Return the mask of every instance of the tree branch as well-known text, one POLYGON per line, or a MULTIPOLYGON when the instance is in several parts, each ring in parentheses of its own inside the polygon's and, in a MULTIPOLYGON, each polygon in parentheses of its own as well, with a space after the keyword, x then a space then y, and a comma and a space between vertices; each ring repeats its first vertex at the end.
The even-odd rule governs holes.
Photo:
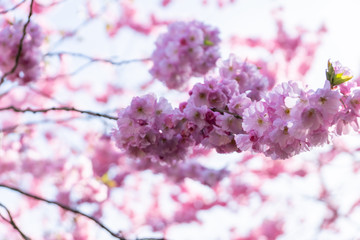
MULTIPOLYGON (((93 112, 92 111, 80 110, 73 107, 55 107, 44 109, 33 109, 31 108, 21 109, 14 106, 7 106, 9 107, 0 108, 0 111, 11 110, 15 111, 16 112, 21 112, 44 113, 50 111, 70 111, 77 112, 94 116, 101 117, 113 120, 118 120, 118 118, 109 115, 93 112)), ((221 113, 222 114, 227 113, 234 116, 235 118, 242 119, 242 116, 239 115, 228 111, 226 110, 222 110, 215 108, 211 108, 212 111, 221 113)))
MULTIPOLYGON (((73 71, 69 73, 65 74, 61 74, 51 77, 47 77, 43 80, 54 80, 59 78, 73 76, 84 70, 85 68, 89 66, 95 62, 97 61, 95 60, 89 60, 89 61, 83 64, 73 71)), ((131 61, 130 59, 129 61, 131 61)))
MULTIPOLYGON (((94 16, 86 19, 74 29, 66 34, 63 35, 63 37, 53 44, 54 45, 50 47, 50 49, 54 49, 58 47, 61 43, 67 39, 72 37, 76 35, 79 30, 84 27, 88 24, 94 19, 100 15, 100 13, 98 13, 94 16)), ((105 11, 104 7, 101 11, 101 13, 105 11)))
POLYGON ((7 76, 15 72, 16 69, 19 63, 20 58, 23 46, 24 38, 25 40, 27 26, 29 25, 33 11, 33 8, 34 0, 31 0, 30 7, 30 9, 27 21, 24 26, 23 28, 23 32, 22 36, 20 40, 18 51, 16 56, 15 63, 12 69, 8 72, 3 75, 0 81, 0 85, 2 84, 7 76))
POLYGON ((12 110, 15 112, 19 112, 26 113, 24 112, 41 113, 45 113, 51 111, 68 111, 77 112, 94 116, 101 117, 113 120, 119 120, 117 119, 119 118, 108 115, 94 112, 91 111, 79 110, 73 107, 55 107, 44 109, 30 109, 32 108, 21 109, 14 106, 7 106, 9 107, 1 108, 0 107, 0 111, 11 110, 12 110))
POLYGON ((51 100, 61 105, 62 103, 60 101, 53 97, 51 95, 44 92, 43 92, 35 87, 30 85, 27 87, 33 92, 41 96, 51 100))
POLYGON ((0 15, 3 14, 5 14, 9 12, 14 10, 24 3, 26 0, 23 0, 11 8, 1 11, 0 10, 0 15))
POLYGON ((60 51, 62 52, 51 52, 44 55, 44 57, 48 57, 64 55, 68 55, 76 57, 83 58, 90 60, 92 62, 102 62, 109 63, 113 65, 122 65, 135 62, 149 61, 150 59, 151 58, 137 59, 126 60, 120 61, 116 61, 109 59, 99 58, 93 57, 80 53, 69 52, 65 51, 60 51))
POLYGON ((234 117, 242 120, 243 119, 242 116, 239 115, 226 110, 221 110, 213 107, 213 108, 210 109, 214 112, 218 112, 222 114, 223 115, 225 113, 227 113, 234 116, 234 117))
POLYGON ((0 212, 0 216, 3 220, 7 222, 21 235, 24 240, 32 240, 24 234, 18 227, 14 221, 10 212, 7 208, 8 207, 4 206, 1 202, 0 204, 0 207, 4 208, 6 211, 8 215, 9 219, 6 219, 0 212))
MULTIPOLYGON (((17 188, 1 184, 0 183, 0 187, 8 189, 14 191, 31 198, 48 203, 54 205, 55 205, 63 209, 85 217, 91 220, 110 234, 114 237, 121 240, 127 240, 126 238, 112 231, 108 228, 102 223, 98 220, 93 217, 86 214, 75 209, 55 201, 48 200, 43 198, 23 191, 17 188)), ((167 240, 164 238, 143 238, 141 239, 136 239, 139 240, 167 240)), ((25 240, 29 240, 29 238, 24 238, 25 240)))
POLYGON ((58 202, 45 199, 23 191, 14 187, 11 187, 6 185, 0 184, 0 187, 6 188, 22 194, 28 197, 41 201, 51 204, 56 205, 65 210, 68 211, 72 212, 76 214, 81 215, 91 220, 108 232, 113 236, 117 238, 122 240, 126 240, 126 239, 113 232, 100 222, 93 217, 90 216, 77 210, 65 205, 58 202))

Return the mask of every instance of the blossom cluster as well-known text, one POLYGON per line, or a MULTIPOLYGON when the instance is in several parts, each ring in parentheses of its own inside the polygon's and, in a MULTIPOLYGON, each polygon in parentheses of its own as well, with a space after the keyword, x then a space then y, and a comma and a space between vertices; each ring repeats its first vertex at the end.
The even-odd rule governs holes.
MULTIPOLYGON (((35 80, 40 76, 41 70, 40 64, 41 56, 40 46, 44 38, 44 36, 39 26, 30 22, 26 29, 26 34, 22 43, 22 47, 18 64, 14 72, 8 75, 7 79, 13 81, 18 80, 22 85, 35 80)), ((1 75, 11 72, 15 64, 19 49, 20 44, 23 34, 24 22, 17 22, 13 24, 8 23, 0 32, 0 67, 1 75)))
MULTIPOLYGON (((160 160, 167 162, 172 162, 185 159, 190 146, 201 144, 206 147, 214 148, 220 153, 248 151, 262 153, 275 159, 286 159, 309 149, 314 146, 318 146, 328 142, 333 135, 346 133, 350 127, 358 129, 358 117, 360 113, 360 91, 355 84, 344 83, 344 87, 337 87, 328 79, 324 87, 316 90, 305 90, 300 88, 296 82, 289 82, 280 84, 270 91, 267 91, 268 82, 260 73, 256 66, 245 61, 241 61, 231 54, 229 59, 219 63, 219 76, 206 76, 204 83, 198 83, 189 91, 190 97, 188 101, 180 104, 178 109, 172 110, 170 105, 162 98, 158 103, 153 95, 148 95, 142 98, 136 97, 128 108, 120 112, 118 121, 119 129, 115 135, 119 147, 135 157, 160 156, 160 160)), ((329 63, 328 73, 335 65, 337 77, 345 75, 348 81, 351 75, 347 68, 340 68, 340 63, 329 63)))
POLYGON ((257 98, 265 87, 256 89, 250 82, 256 79, 262 82, 262 86, 266 86, 266 78, 261 78, 255 65, 237 60, 238 66, 234 75, 226 78, 208 76, 204 83, 197 83, 189 93, 190 97, 188 101, 180 104, 179 108, 173 109, 163 97, 158 102, 153 95, 149 95, 134 98, 129 107, 119 112, 118 129, 113 132, 118 148, 125 150, 127 154, 138 159, 142 159, 146 162, 157 161, 170 164, 186 158, 190 152, 191 147, 201 144, 207 147, 213 148, 222 153, 232 152, 238 150, 233 134, 244 133, 242 126, 242 118, 237 115, 242 114, 243 110, 251 104, 253 97, 257 98), (246 76, 240 79, 236 79, 237 75, 246 76))
POLYGON ((146 161, 150 163, 153 161, 158 161, 170 163, 179 160, 183 160, 187 154, 190 146, 193 146, 193 142, 189 135, 182 131, 184 124, 178 110, 173 110, 171 106, 166 99, 161 98, 158 102, 154 96, 149 94, 142 97, 136 97, 132 100, 131 105, 119 113, 118 126, 118 130, 114 131, 114 135, 118 147, 125 150, 129 155, 146 161))
POLYGON ((248 150, 252 150, 256 152, 263 152, 264 154, 273 158, 287 158, 306 150, 313 146, 317 146, 322 144, 328 142, 331 131, 330 128, 335 124, 334 120, 340 109, 341 105, 341 96, 340 92, 331 90, 328 84, 323 88, 313 91, 305 91, 299 88, 295 82, 290 82, 276 86, 274 90, 267 94, 263 101, 254 102, 243 112, 243 127, 246 132, 245 134, 238 134, 235 138, 239 149, 243 151, 248 150))
POLYGON ((253 100, 261 100, 261 94, 268 89, 269 83, 268 79, 261 74, 257 66, 246 61, 242 61, 233 54, 231 54, 228 60, 218 62, 219 72, 221 79, 225 80, 231 79, 236 80, 239 86, 239 92, 243 93, 247 91, 247 96, 253 100))
POLYGON ((160 36, 156 42, 156 48, 152 55, 153 65, 150 72, 153 76, 165 84, 169 89, 183 89, 187 84, 189 79, 194 76, 199 77, 207 73, 208 71, 216 66, 216 62, 220 55, 218 46, 220 42, 219 36, 219 31, 215 28, 209 26, 197 21, 193 21, 191 22, 177 22, 173 23, 168 26, 168 32, 160 36))

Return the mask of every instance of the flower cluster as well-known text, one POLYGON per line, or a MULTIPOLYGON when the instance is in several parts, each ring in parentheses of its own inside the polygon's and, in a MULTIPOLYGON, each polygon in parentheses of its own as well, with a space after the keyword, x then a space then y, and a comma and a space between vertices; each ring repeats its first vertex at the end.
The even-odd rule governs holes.
POLYGON ((243 112, 243 129, 247 132, 244 134, 238 134, 235 138, 238 147, 242 150, 252 150, 256 152, 263 152, 264 154, 273 158, 288 158, 308 149, 313 146, 317 146, 327 142, 329 138, 331 127, 335 124, 334 120, 340 109, 341 105, 341 96, 340 92, 331 90, 328 84, 322 89, 315 91, 305 91, 300 89, 297 84, 293 82, 278 85, 274 90, 267 94, 265 100, 254 102, 243 112))
POLYGON ((189 150, 189 146, 193 146, 193 141, 181 131, 183 125, 182 117, 177 110, 173 110, 170 104, 162 97, 158 102, 153 95, 146 95, 142 97, 136 97, 132 100, 131 105, 119 113, 118 125, 118 129, 113 133, 118 147, 125 150, 129 155, 149 162, 156 161, 171 163, 175 161, 184 159, 189 150))
MULTIPOLYGON (((247 67, 240 67, 236 72, 239 74, 249 75, 249 77, 242 79, 241 83, 231 77, 224 78, 207 76, 204 83, 197 83, 189 93, 190 97, 188 101, 181 104, 178 109, 172 110, 170 105, 166 100, 162 99, 157 103, 155 97, 151 95, 134 98, 129 107, 119 113, 118 128, 114 133, 118 147, 124 150, 131 156, 141 159, 145 159, 149 158, 168 163, 172 163, 176 161, 183 160, 189 151, 189 147, 199 143, 210 148, 214 148, 221 153, 226 153, 236 151, 240 151, 237 147, 234 138, 235 134, 245 133, 242 128, 242 119, 240 116, 244 110, 251 104, 252 100, 248 95, 253 96, 254 84, 246 83, 255 79, 263 81, 262 85, 267 86, 266 78, 260 78, 259 72, 255 65, 238 61, 238 65, 247 67), (254 77, 249 74, 253 73, 254 77)), ((256 95, 263 95, 264 88, 259 88, 256 95)), ((150 165, 149 168, 155 168, 150 165)))
POLYGON ((223 61, 219 61, 218 65, 221 78, 225 80, 230 79, 236 80, 238 82, 240 94, 241 93, 247 92, 247 96, 253 100, 261 100, 261 94, 268 89, 269 83, 267 78, 260 74, 258 67, 246 61, 242 61, 238 58, 235 55, 231 54, 228 60, 223 61))
POLYGON ((219 33, 217 29, 209 26, 197 21, 193 21, 188 23, 182 22, 176 22, 169 25, 168 32, 160 36, 156 42, 156 48, 152 55, 153 65, 150 72, 153 76, 163 82, 169 89, 182 89, 186 86, 189 79, 193 76, 197 77, 205 75, 208 71, 216 66, 216 60, 220 57, 218 45, 220 41, 219 37, 219 33))
MULTIPOLYGON (((44 37, 39 26, 30 22, 26 29, 26 34, 22 44, 22 48, 18 64, 14 72, 6 77, 12 81, 18 80, 22 85, 35 80, 40 76, 40 69, 41 53, 39 48, 44 37)), ((23 36, 23 31, 24 25, 21 21, 13 24, 9 24, 0 31, 0 70, 3 75, 10 72, 14 66, 16 61, 16 57, 18 53, 21 39, 23 36)))
POLYGON ((244 95, 239 95, 239 90, 237 82, 234 80, 228 80, 220 81, 216 78, 208 78, 205 82, 196 84, 190 92, 191 95, 183 110, 184 116, 188 122, 193 126, 192 137, 196 143, 201 143, 208 147, 214 148, 219 152, 223 153, 235 151, 236 149, 236 145, 232 133, 238 133, 242 131, 242 127, 241 126, 242 120, 233 114, 228 113, 231 100, 237 97, 247 99, 248 101, 252 101, 244 95))
POLYGON ((348 132, 350 128, 358 130, 359 126, 358 121, 360 105, 360 90, 355 83, 347 84, 344 88, 340 84, 350 80, 352 76, 348 68, 343 68, 339 62, 332 63, 329 60, 327 74, 327 80, 324 87, 315 91, 311 90, 306 91, 299 88, 295 82, 284 83, 276 87, 264 97, 262 101, 252 102, 250 106, 243 112, 243 128, 246 133, 236 135, 235 139, 238 147, 241 151, 250 150, 256 152, 260 152, 275 159, 279 158, 284 159, 293 156, 314 146, 318 146, 329 142, 331 136, 336 134, 340 135, 348 132), (338 84, 341 88, 333 88, 338 84))
MULTIPOLYGON (((360 90, 354 85, 350 85, 346 95, 341 88, 335 88, 331 81, 327 81, 323 88, 316 90, 303 90, 294 82, 283 83, 266 93, 268 81, 259 72, 255 65, 238 60, 233 55, 229 59, 220 64, 220 77, 206 77, 205 82, 196 84, 189 93, 190 97, 188 101, 181 104, 179 109, 173 110, 163 98, 157 104, 154 97, 149 95, 142 98, 134 98, 132 105, 119 115, 119 129, 121 137, 116 138, 119 146, 128 151, 137 157, 142 157, 159 155, 161 160, 171 158, 171 162, 183 159, 191 144, 201 144, 210 148, 214 148, 221 153, 248 151, 262 153, 275 159, 285 159, 305 151, 314 146, 318 146, 328 142, 333 134, 344 134, 349 128, 358 129, 358 118, 360 114, 360 90), (171 156, 163 152, 171 152, 171 156), (155 115, 159 110, 161 115, 155 115)), ((350 76, 349 72, 341 69, 336 70, 336 76, 350 76)), ((333 65, 329 62, 331 70, 333 65)))

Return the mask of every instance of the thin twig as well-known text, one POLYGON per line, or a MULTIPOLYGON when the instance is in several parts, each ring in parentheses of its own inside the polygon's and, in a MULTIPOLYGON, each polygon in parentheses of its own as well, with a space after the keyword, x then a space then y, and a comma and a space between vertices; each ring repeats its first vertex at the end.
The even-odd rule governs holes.
POLYGON ((74 76, 80 72, 93 63, 94 63, 94 61, 90 60, 73 71, 73 72, 65 74, 60 74, 52 77, 48 77, 44 78, 44 80, 49 81, 64 77, 65 78, 70 76, 74 76))
POLYGON ((2 98, 11 92, 11 90, 12 90, 16 87, 14 86, 11 87, 2 93, 0 95, 0 100, 2 98))
POLYGON ((75 35, 80 29, 84 27, 91 22, 94 18, 88 18, 85 20, 74 29, 68 34, 65 35, 56 42, 53 45, 50 49, 54 49, 56 48, 64 41, 68 38, 75 36, 75 35))
POLYGON ((8 207, 4 206, 1 202, 0 204, 0 207, 4 208, 8 215, 9 219, 6 219, 5 217, 1 215, 1 214, 0 212, 0 217, 5 221, 9 223, 22 237, 25 240, 32 240, 24 234, 19 228, 14 221, 10 212, 7 208, 8 207))
POLYGON ((44 55, 44 57, 50 56, 48 57, 55 56, 64 55, 68 55, 76 57, 83 58, 90 60, 92 62, 104 62, 109 63, 113 65, 122 65, 135 62, 139 62, 146 61, 150 60, 150 58, 138 59, 125 60, 121 61, 116 61, 108 59, 92 57, 81 53, 77 53, 71 52, 64 51, 60 52, 51 52, 44 55))
POLYGON ((29 85, 28 88, 35 93, 41 96, 51 100, 59 104, 63 104, 60 101, 48 94, 40 90, 33 86, 29 85))
MULTIPOLYGON (((14 10, 23 4, 26 0, 23 0, 14 6, 8 9, 1 11, 0 10, 0 15, 3 14, 5 14, 9 12, 14 10)), ((44 7, 49 7, 54 6, 56 5, 64 2, 68 0, 60 0, 62 1, 54 2, 44 7)))
POLYGON ((15 72, 15 71, 18 66, 22 50, 23 46, 24 38, 25 40, 27 26, 29 25, 33 11, 33 6, 34 0, 31 0, 30 7, 30 9, 27 21, 24 26, 23 28, 23 32, 22 36, 20 40, 18 51, 15 59, 15 63, 11 70, 3 75, 0 81, 0 85, 2 84, 7 76, 15 72))
POLYGON ((56 205, 65 210, 68 211, 72 212, 76 214, 81 215, 93 221, 94 222, 113 236, 121 240, 126 240, 126 239, 113 232, 109 229, 103 224, 99 221, 93 217, 79 211, 70 207, 55 201, 48 200, 38 196, 28 193, 14 187, 7 186, 7 185, 0 184, 0 187, 6 188, 22 194, 28 197, 41 201, 51 204, 56 205))
POLYGON ((236 118, 241 119, 243 119, 242 116, 239 115, 231 112, 227 110, 223 110, 219 109, 213 107, 213 108, 210 109, 214 112, 218 112, 222 114, 223 115, 225 113, 232 115, 236 118))
MULTIPOLYGON (((25 192, 17 188, 1 184, 0 183, 0 187, 2 187, 19 193, 31 198, 41 201, 51 204, 56 205, 61 208, 63 209, 85 217, 93 221, 94 222, 109 233, 114 237, 121 240, 127 240, 126 238, 115 233, 108 228, 102 223, 93 217, 86 214, 75 209, 55 201, 48 200, 38 196, 25 192)), ((137 239, 140 240, 165 240, 165 238, 143 238, 141 239, 137 239)))
POLYGON ((24 3, 26 0, 23 0, 14 6, 12 8, 1 11, 0 10, 0 14, 5 14, 9 12, 14 10, 24 3))
MULTIPOLYGON (((83 54, 83 58, 89 59, 89 61, 83 64, 76 69, 72 72, 65 74, 60 74, 53 77, 48 77, 44 79, 47 80, 52 80, 57 79, 62 77, 66 77, 73 76, 77 74, 83 70, 87 67, 96 62, 105 62, 113 64, 118 66, 135 62, 139 62, 149 60, 151 59, 138 59, 126 60, 117 62, 107 59, 100 59, 94 58, 94 59, 88 56, 84 55, 83 54)), ((49 56, 53 56, 51 53, 49 56)), ((47 55, 46 53, 45 57, 47 55)))
POLYGON ((77 112, 94 116, 101 117, 113 120, 118 120, 118 118, 104 114, 93 112, 92 111, 80 110, 73 107, 55 107, 43 109, 30 109, 32 108, 21 109, 14 106, 7 106, 9 107, 1 108, 0 107, 0 111, 11 110, 16 111, 14 112, 19 112, 26 113, 24 112, 41 113, 45 113, 51 111, 70 111, 77 112))
POLYGON ((347 108, 345 103, 344 103, 343 99, 340 99, 340 100, 342 104, 345 109, 347 108))

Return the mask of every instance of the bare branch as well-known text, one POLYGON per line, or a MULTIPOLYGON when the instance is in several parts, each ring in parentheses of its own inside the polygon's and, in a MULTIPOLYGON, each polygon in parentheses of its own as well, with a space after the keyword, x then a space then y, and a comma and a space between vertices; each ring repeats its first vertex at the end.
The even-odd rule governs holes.
POLYGON ((27 21, 24 26, 23 28, 23 32, 22 36, 20 40, 18 51, 16 56, 15 63, 12 69, 8 72, 3 75, 0 81, 0 85, 2 84, 7 76, 15 72, 15 71, 18 66, 22 50, 23 46, 24 38, 25 40, 27 26, 29 25, 33 11, 33 8, 34 0, 31 0, 30 7, 30 9, 27 21))
POLYGON ((0 10, 0 15, 3 14, 5 14, 9 12, 14 10, 24 3, 26 0, 23 0, 11 8, 1 11, 0 10))
MULTIPOLYGON (((91 23, 91 21, 95 19, 95 17, 91 18, 88 18, 86 19, 80 24, 71 31, 64 35, 63 36, 63 37, 53 44, 53 46, 49 48, 51 49, 54 49, 61 45, 66 39, 73 37, 78 33, 78 31, 87 25, 91 23)), ((101 12, 104 12, 105 10, 106 9, 102 9, 101 12)), ((97 14, 97 16, 99 15, 101 14, 97 14)))
POLYGON ((98 58, 89 56, 81 53, 77 53, 71 52, 61 51, 63 52, 51 52, 44 55, 44 57, 51 56, 49 57, 53 56, 68 55, 76 57, 83 58, 90 60, 92 62, 102 62, 109 63, 113 65, 122 65, 137 62, 149 61, 151 59, 149 58, 139 59, 135 59, 119 61, 115 61, 110 59, 98 58))
POLYGON ((77 112, 94 116, 101 117, 113 120, 119 120, 117 119, 119 118, 108 115, 94 112, 90 111, 83 110, 79 110, 73 107, 55 107, 44 109, 30 109, 32 108, 21 109, 14 106, 7 106, 9 107, 1 108, 0 107, 0 111, 11 110, 16 111, 14 112, 19 112, 26 113, 24 112, 41 113, 45 113, 51 111, 68 111, 77 112))
POLYGON ((77 74, 93 63, 94 63, 93 61, 89 61, 87 62, 76 69, 72 72, 65 74, 60 74, 55 76, 49 77, 44 78, 44 80, 50 81, 48 80, 54 80, 59 78, 63 78, 63 77, 65 78, 71 76, 73 76, 77 74))
POLYGON ((51 95, 44 92, 39 89, 36 88, 36 87, 29 85, 28 88, 33 92, 41 96, 51 100, 59 104, 63 104, 60 101, 53 97, 51 95))
POLYGON ((67 211, 73 212, 73 213, 81 215, 91 220, 97 224, 102 228, 108 232, 113 236, 117 238, 122 240, 126 240, 126 239, 113 232, 100 222, 93 217, 79 211, 70 207, 55 201, 48 200, 23 191, 14 187, 11 187, 6 185, 0 184, 0 187, 6 188, 22 194, 28 197, 41 201, 51 204, 56 205, 63 209, 67 211))
MULTIPOLYGON (((48 203, 54 205, 55 205, 63 209, 85 217, 91 220, 105 230, 114 237, 121 240, 127 240, 126 238, 112 231, 108 228, 102 223, 98 220, 93 217, 86 214, 75 209, 55 201, 48 200, 43 198, 23 191, 17 188, 1 184, 0 183, 0 187, 8 189, 14 191, 31 198, 48 203)), ((139 240, 167 240, 164 238, 143 238, 141 239, 136 239, 139 240)), ((30 239, 25 239, 28 240, 30 239)))
POLYGON ((49 80, 53 80, 64 77, 64 78, 67 77, 76 75, 82 71, 87 67, 94 63, 96 61, 91 60, 83 64, 73 71, 69 73, 65 74, 60 74, 52 77, 48 77, 44 78, 44 80, 49 81, 49 80))
POLYGON ((8 218, 7 220, 4 216, 2 216, 0 212, 0 217, 5 221, 9 223, 22 237, 25 240, 32 240, 24 234, 18 227, 14 221, 12 216, 10 212, 7 208, 8 207, 4 206, 1 202, 0 205, 0 207, 4 208, 8 215, 9 220, 8 218))

